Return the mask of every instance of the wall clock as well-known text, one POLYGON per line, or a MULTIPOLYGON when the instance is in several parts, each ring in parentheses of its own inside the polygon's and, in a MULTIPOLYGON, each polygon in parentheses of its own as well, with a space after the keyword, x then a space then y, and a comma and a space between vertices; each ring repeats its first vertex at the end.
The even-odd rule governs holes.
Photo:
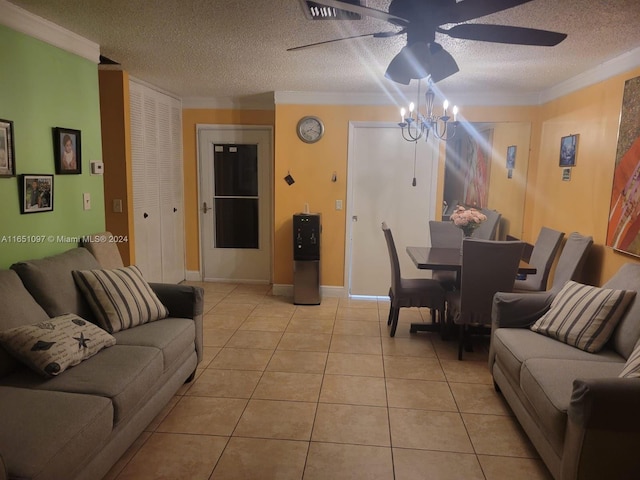
POLYGON ((305 116, 298 121, 297 128, 297 134, 300 139, 301 140, 306 143, 314 143, 320 140, 324 133, 324 125, 321 119, 315 116, 305 116))

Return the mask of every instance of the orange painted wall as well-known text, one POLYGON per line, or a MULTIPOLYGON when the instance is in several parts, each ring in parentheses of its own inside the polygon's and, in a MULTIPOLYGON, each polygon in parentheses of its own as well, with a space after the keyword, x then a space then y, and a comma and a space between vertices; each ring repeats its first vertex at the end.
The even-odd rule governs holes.
POLYGON ((263 125, 273 126, 275 115, 274 110, 242 110, 220 109, 183 109, 183 156, 184 178, 185 226, 186 267, 187 271, 200 271, 199 244, 200 240, 199 225, 198 180, 197 135, 197 125, 204 124, 263 125))
MULTIPOLYGON (((303 210, 305 202, 309 204, 310 210, 322 212, 323 229, 321 258, 322 284, 329 286, 344 286, 345 251, 348 136, 350 121, 395 122, 398 116, 397 108, 392 106, 290 105, 276 105, 275 171, 274 260, 274 284, 291 284, 293 279, 292 264, 292 214, 303 210), (309 145, 302 142, 296 137, 296 125, 299 119, 307 115, 316 115, 325 122, 325 135, 318 143, 309 145), (290 187, 282 179, 289 171, 297 182, 290 187), (343 200, 343 210, 335 211, 335 202, 338 198, 343 200), (331 182, 331 176, 335 170, 338 182, 331 182)), ((464 108, 464 118, 469 121, 512 122, 528 122, 536 113, 535 107, 515 107, 483 108, 464 108)), ((444 174, 444 143, 442 143, 437 198, 441 199, 444 174)))
POLYGON ((129 241, 117 244, 125 266, 135 263, 133 216, 133 189, 132 182, 129 101, 129 77, 126 72, 113 70, 99 70, 100 107, 102 139, 102 156, 105 167, 104 172, 104 197, 106 229, 115 235, 127 237, 129 241), (122 199, 122 213, 113 212, 113 199, 122 199))
POLYGON ((542 225, 568 232, 577 231, 594 237, 594 247, 587 262, 586 281, 599 285, 611 277, 624 262, 639 262, 635 257, 619 253, 605 246, 610 200, 624 83, 628 79, 640 75, 640 69, 635 69, 625 74, 620 75, 549 102, 541 107, 538 133, 540 137, 538 151, 532 153, 531 161, 535 168, 530 170, 526 204, 530 217, 528 224, 531 232, 537 232, 542 225), (558 166, 561 136, 579 134, 576 166, 572 169, 570 181, 561 181, 562 169, 558 166))

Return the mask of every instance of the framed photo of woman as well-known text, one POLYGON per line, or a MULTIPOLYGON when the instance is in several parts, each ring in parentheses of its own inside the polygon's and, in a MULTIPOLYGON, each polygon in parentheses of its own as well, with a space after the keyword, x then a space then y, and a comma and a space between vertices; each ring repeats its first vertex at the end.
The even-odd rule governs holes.
POLYGON ((53 136, 55 167, 57 174, 81 174, 81 131, 67 128, 53 127, 53 136))

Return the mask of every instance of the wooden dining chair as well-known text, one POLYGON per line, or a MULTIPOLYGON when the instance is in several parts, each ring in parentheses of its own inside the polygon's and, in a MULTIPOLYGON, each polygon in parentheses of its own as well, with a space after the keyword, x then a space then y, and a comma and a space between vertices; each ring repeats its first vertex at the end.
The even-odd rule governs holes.
POLYGON ((485 240, 495 240, 497 232, 499 223, 501 218, 501 213, 495 210, 493 210, 482 208, 481 211, 487 218, 487 220, 480 224, 480 227, 476 228, 473 234, 473 238, 485 240))
POLYGON ((498 292, 511 292, 514 284, 524 246, 524 242, 480 240, 471 238, 463 242, 463 251, 460 289, 445 294, 450 316, 459 329, 459 338, 458 359, 462 361, 462 353, 469 326, 491 326, 491 314, 494 294, 498 292))
POLYGON ((444 314, 445 291, 437 280, 420 278, 402 278, 399 260, 391 230, 384 221, 382 226, 388 250, 391 270, 391 285, 389 291, 389 296, 391 302, 387 324, 391 325, 390 336, 394 338, 398 322, 400 309, 406 307, 426 307, 437 313, 437 317, 432 315, 432 322, 439 322, 441 327, 444 314))
POLYGON ((516 278, 514 286, 514 291, 520 292, 543 291, 547 289, 548 278, 557 253, 564 237, 564 232, 560 232, 546 227, 542 227, 535 242, 531 255, 528 261, 529 264, 536 268, 536 273, 527 275, 522 279, 516 278))

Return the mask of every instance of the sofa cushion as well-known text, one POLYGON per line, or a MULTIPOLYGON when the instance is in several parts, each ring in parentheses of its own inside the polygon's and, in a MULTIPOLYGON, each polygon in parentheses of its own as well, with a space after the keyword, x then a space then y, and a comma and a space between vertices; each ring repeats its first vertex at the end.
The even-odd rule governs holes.
POLYGON ((88 320, 93 321, 93 314, 88 304, 76 286, 71 271, 78 270, 101 268, 98 262, 86 249, 78 247, 57 255, 37 260, 31 260, 14 264, 10 267, 17 272, 28 291, 42 307, 51 318, 67 313, 74 313, 88 320))
MULTIPOLYGON (((16 272, 12 270, 2 270, 0 273, 0 306, 0 331, 31 323, 36 323, 48 320, 49 316, 36 302, 26 289, 16 272)), ((0 378, 9 373, 15 370, 18 365, 17 360, 4 349, 0 346, 0 378)))
MULTIPOLYGON (((636 344, 640 338, 640 299, 637 295, 629 306, 626 313, 617 326, 610 342, 613 348, 625 358, 629 357, 633 351, 636 344)), ((615 275, 602 286, 605 288, 640 291, 640 264, 635 264, 627 263, 621 267, 615 275)))
POLYGON ((73 271, 73 277, 83 293, 100 325, 111 333, 119 331, 167 317, 169 313, 167 309, 160 301, 142 275, 138 267, 134 266, 108 270, 101 269, 86 271, 73 271))
POLYGON ((522 391, 535 411, 537 420, 542 430, 558 455, 562 455, 568 410, 573 389, 573 379, 609 378, 617 376, 624 365, 620 362, 607 362, 583 360, 563 360, 560 364, 556 359, 534 358, 524 362, 519 383, 522 391))
POLYGON ((50 391, 36 391, 29 389, 6 387, 0 387, 0 450, 8 468, 9 478, 50 479, 72 478, 74 466, 82 464, 106 442, 112 430, 113 420, 113 409, 111 401, 105 397, 50 391))
POLYGON ((94 355, 104 348, 115 345, 116 339, 111 335, 97 326, 73 314, 68 314, 31 325, 25 325, 0 332, 0 341, 5 349, 40 375, 47 377, 59 375, 69 367, 76 365, 94 355))
POLYGON ((553 338, 562 342, 592 353, 599 351, 606 344, 627 307, 636 295, 636 291, 606 289, 580 284, 569 280, 553 300, 549 311, 545 314, 531 326, 531 330, 553 338))
POLYGON ((172 367, 173 364, 181 358, 186 350, 193 351, 195 342, 195 323, 192 319, 176 318, 169 317, 161 320, 118 332, 114 335, 119 345, 137 345, 155 347, 162 351, 164 366, 165 371, 172 367))
POLYGON ((61 375, 46 380, 27 369, 22 369, 0 380, 3 385, 35 389, 88 394, 101 396, 111 399, 114 407, 114 425, 138 410, 140 401, 144 399, 163 373, 163 361, 161 352, 157 348, 138 346, 117 345, 104 350, 61 375))
POLYGON ((492 346, 496 354, 496 357, 504 372, 510 379, 514 385, 519 385, 522 365, 526 360, 537 358, 545 358, 557 360, 577 360, 620 363, 624 363, 624 359, 614 351, 605 349, 596 354, 592 354, 573 347, 553 339, 533 332, 525 328, 499 328, 494 333, 492 339, 492 346))

